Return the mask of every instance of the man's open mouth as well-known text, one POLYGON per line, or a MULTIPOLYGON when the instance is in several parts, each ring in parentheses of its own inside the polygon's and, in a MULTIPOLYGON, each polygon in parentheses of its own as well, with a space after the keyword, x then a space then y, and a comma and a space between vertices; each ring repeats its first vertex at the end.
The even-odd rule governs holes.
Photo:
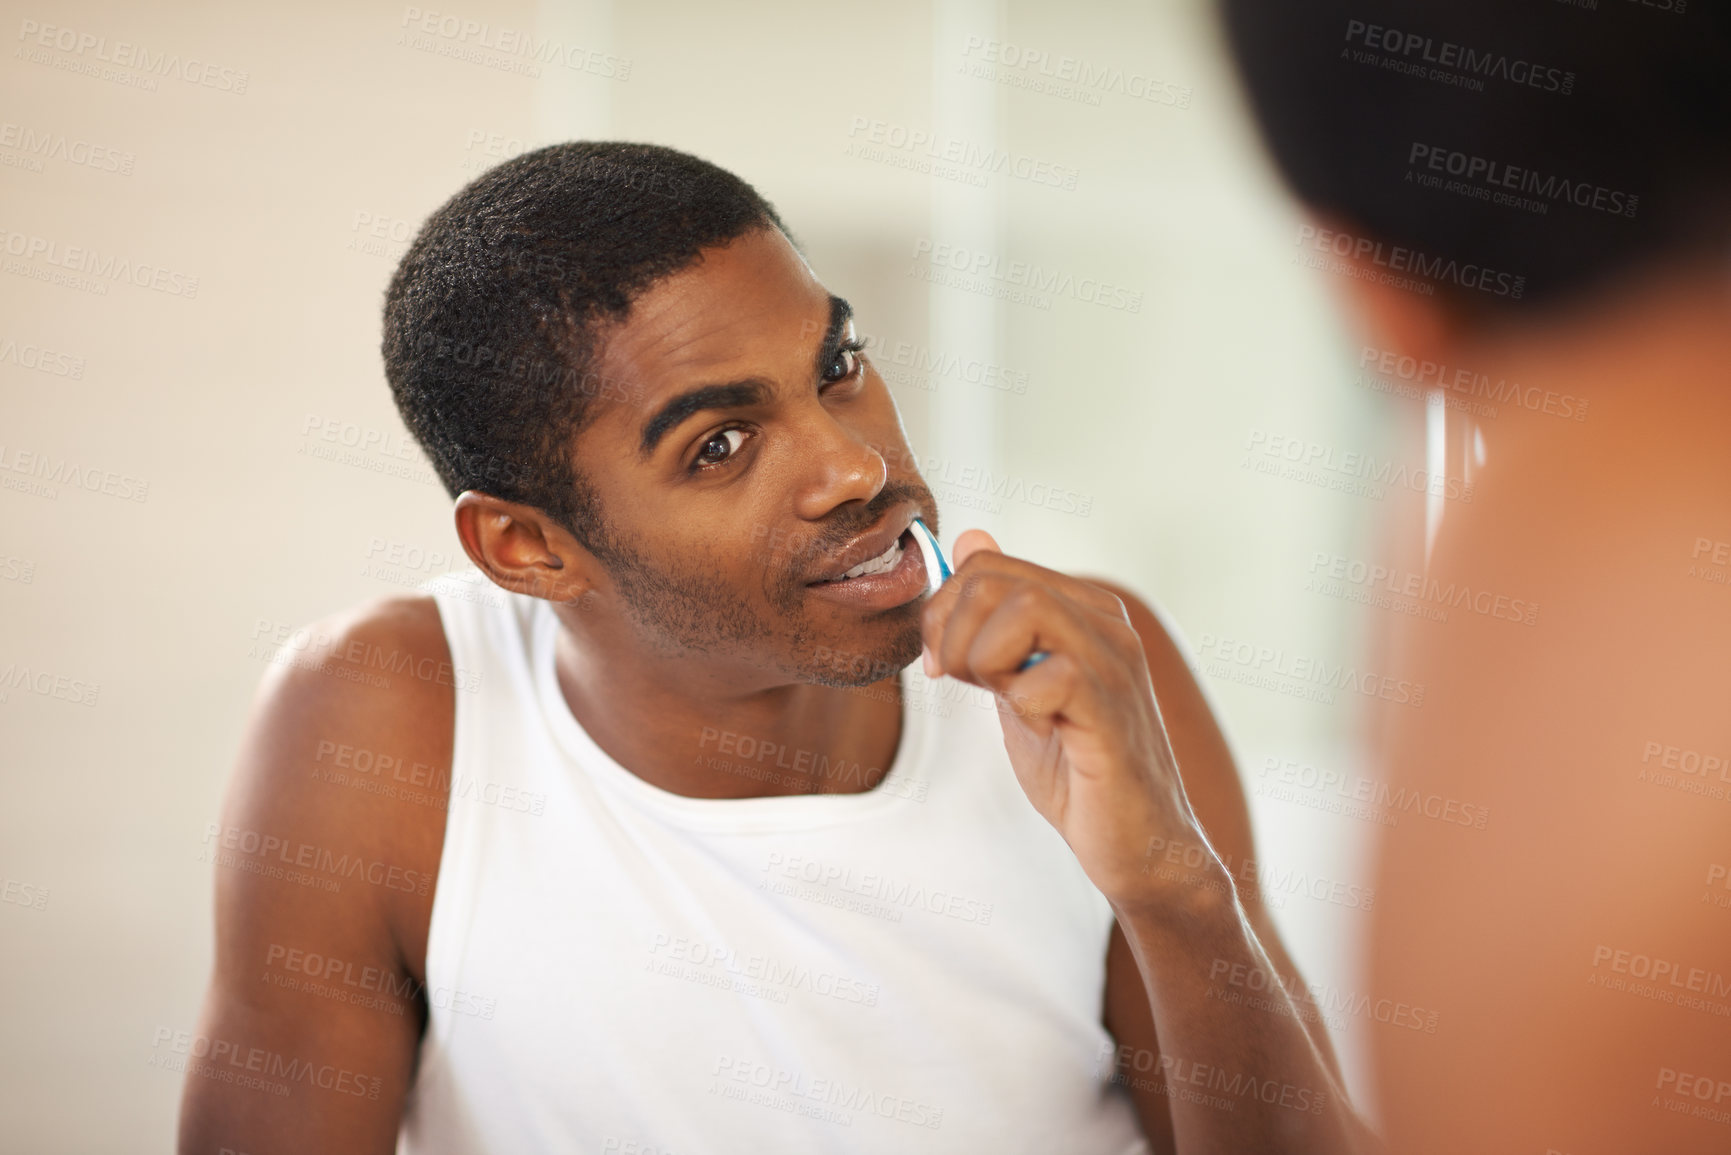
POLYGON ((813 596, 858 610, 882 611, 903 605, 919 597, 927 589, 924 561, 909 529, 904 528, 883 550, 830 577, 808 583, 807 590, 813 596))
POLYGON ((846 581, 861 577, 893 570, 900 561, 907 544, 906 539, 907 535, 905 531, 884 552, 853 567, 837 577, 823 580, 810 584, 829 584, 846 581))

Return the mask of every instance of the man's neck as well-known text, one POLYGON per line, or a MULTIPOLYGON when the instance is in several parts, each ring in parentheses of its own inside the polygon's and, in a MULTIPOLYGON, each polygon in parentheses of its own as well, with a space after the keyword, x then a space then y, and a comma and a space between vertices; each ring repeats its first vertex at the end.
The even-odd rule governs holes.
POLYGON ((889 770, 901 742, 903 710, 899 679, 892 677, 863 688, 835 688, 799 682, 756 691, 740 691, 709 679, 676 678, 654 665, 606 663, 585 650, 579 636, 562 621, 555 650, 555 672, 563 699, 578 723, 611 758, 644 781, 673 793, 696 798, 745 798, 802 794, 859 793, 874 789, 889 770))

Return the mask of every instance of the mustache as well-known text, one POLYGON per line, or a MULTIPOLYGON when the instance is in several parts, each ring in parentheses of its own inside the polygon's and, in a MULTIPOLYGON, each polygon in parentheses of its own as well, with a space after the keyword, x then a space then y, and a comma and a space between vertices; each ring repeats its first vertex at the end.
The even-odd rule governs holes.
POLYGON ((805 570, 813 560, 833 553, 861 534, 879 523, 889 508, 912 501, 920 510, 920 516, 936 533, 937 527, 936 504, 929 489, 918 482, 897 482, 887 484, 866 507, 851 515, 839 515, 836 521, 827 524, 806 541, 777 551, 786 555, 788 568, 785 584, 790 590, 804 586, 805 570))

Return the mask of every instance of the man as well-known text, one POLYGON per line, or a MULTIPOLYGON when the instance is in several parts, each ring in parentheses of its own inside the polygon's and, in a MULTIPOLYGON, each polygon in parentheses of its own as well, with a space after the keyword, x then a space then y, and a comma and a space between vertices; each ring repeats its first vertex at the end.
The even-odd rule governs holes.
POLYGON ((1332 261, 1366 331, 1362 372, 1429 392, 1430 467, 1472 487, 1469 501, 1435 500, 1387 544, 1378 591, 1416 606, 1383 625, 1383 644, 1428 692, 1422 708, 1385 721, 1375 745, 1395 796, 1420 801, 1384 832, 1370 958, 1374 994, 1435 1012, 1435 1031, 1387 1028, 1371 1036, 1387 1143, 1397 1152, 1709 1153, 1731 1150, 1731 723, 1725 669, 1731 633, 1731 9, 1721 4, 1288 3, 1283 0, 1231 0, 1226 6, 1234 47, 1274 155, 1314 218, 1299 234, 1301 256, 1332 261))
POLYGON ((1211 979, 1292 972, 1263 905, 1225 866, 1253 860, 1245 803, 1226 744, 1168 632, 1135 596, 1006 556, 978 530, 958 541, 956 575, 931 597, 909 524, 938 522, 885 385, 862 351, 847 303, 822 287, 758 193, 709 163, 661 147, 585 143, 548 147, 494 168, 433 215, 403 260, 386 299, 384 355, 398 405, 455 499, 456 529, 479 574, 318 622, 296 664, 267 674, 218 831, 217 959, 185 1089, 180 1150, 389 1152, 493 1151, 838 1152, 1348 1151, 1360 1133, 1317 1019, 1276 991, 1269 1011, 1212 998, 1211 979), (928 692, 944 676, 980 690, 961 702, 928 692))

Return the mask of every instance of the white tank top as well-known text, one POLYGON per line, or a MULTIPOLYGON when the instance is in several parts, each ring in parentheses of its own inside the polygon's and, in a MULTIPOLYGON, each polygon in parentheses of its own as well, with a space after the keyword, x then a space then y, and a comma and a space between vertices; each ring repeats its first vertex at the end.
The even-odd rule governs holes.
MULTIPOLYGON (((903 671, 903 732, 889 773, 868 793, 713 799, 682 797, 642 781, 602 751, 574 718, 555 680, 554 644, 559 623, 547 602, 505 592, 474 571, 429 582, 458 669, 452 789, 425 959, 430 1018, 397 1149, 401 1155, 892 1153, 1123 1155, 1148 1151, 1127 1097, 1110 1083, 1112 1041, 1100 1023, 1111 910, 1056 832, 1033 810, 1014 779, 990 697, 959 682, 903 671)), ((854 764, 787 752, 723 731, 703 735, 704 753, 745 774, 854 773, 854 764)))

